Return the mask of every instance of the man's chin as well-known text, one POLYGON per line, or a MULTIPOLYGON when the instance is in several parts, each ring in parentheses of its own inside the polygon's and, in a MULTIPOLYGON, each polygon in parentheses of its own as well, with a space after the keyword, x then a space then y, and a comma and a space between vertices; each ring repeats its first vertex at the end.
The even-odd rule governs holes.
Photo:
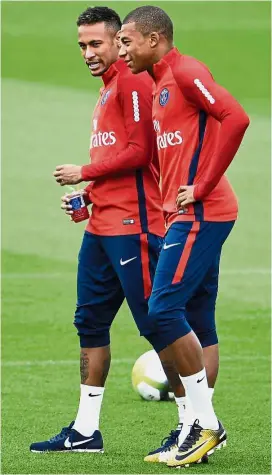
POLYGON ((92 76, 95 77, 99 77, 103 75, 105 71, 106 70, 99 70, 95 71, 90 71, 92 76))
POLYGON ((146 70, 145 69, 134 66, 133 65, 130 69, 133 74, 137 74, 142 72, 146 70))
POLYGON ((135 64, 131 62, 129 62, 127 66, 128 66, 129 70, 134 74, 139 74, 137 73, 141 72, 137 66, 135 66, 135 64))
POLYGON ((99 77, 103 75, 106 71, 109 68, 102 67, 104 68, 99 68, 96 70, 90 70, 91 75, 94 77, 99 77))

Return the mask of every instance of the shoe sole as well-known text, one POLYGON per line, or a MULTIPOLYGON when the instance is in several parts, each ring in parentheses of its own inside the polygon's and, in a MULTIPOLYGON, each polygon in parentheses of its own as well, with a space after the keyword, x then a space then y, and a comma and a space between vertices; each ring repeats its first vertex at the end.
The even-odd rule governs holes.
POLYGON ((85 449, 73 449, 70 451, 75 452, 87 452, 100 453, 104 453, 104 450, 102 449, 93 450, 85 449))
MULTIPOLYGON (((207 454, 206 453, 203 457, 196 462, 193 462, 198 464, 200 463, 207 464, 209 462, 207 454)), ((168 462, 168 460, 159 460, 158 462, 163 464, 167 464, 168 462)))
POLYGON ((168 466, 169 468, 176 469, 188 468, 193 465, 203 463, 203 464, 207 464, 209 462, 208 457, 209 456, 204 455, 202 458, 195 462, 189 463, 191 464, 187 464, 180 466, 168 466))
POLYGON ((104 453, 104 449, 70 449, 68 450, 51 450, 43 451, 33 450, 29 450, 33 453, 63 453, 80 452, 98 453, 104 453))

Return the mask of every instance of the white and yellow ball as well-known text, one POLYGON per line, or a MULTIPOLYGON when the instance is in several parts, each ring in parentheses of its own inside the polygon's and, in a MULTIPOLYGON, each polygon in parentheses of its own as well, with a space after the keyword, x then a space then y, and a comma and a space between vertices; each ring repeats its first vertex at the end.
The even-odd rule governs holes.
POLYGON ((132 384, 135 391, 144 399, 150 401, 168 400, 173 398, 172 393, 169 393, 169 384, 159 358, 157 354, 154 350, 150 350, 139 357, 136 361, 132 370, 132 384))

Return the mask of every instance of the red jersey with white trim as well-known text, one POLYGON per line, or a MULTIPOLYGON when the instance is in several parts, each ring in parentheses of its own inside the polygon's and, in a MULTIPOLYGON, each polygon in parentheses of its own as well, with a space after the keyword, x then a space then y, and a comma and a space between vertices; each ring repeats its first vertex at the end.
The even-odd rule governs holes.
POLYGON ((240 144, 245 131, 249 123, 249 119, 240 105, 225 89, 216 83, 207 67, 192 57, 181 55, 177 49, 173 48, 157 63, 153 67, 155 83, 155 93, 153 105, 153 118, 154 128, 157 134, 157 143, 161 172, 163 205, 167 226, 176 221, 231 221, 236 219, 238 210, 237 199, 229 182, 224 173, 234 156, 240 144), (187 205, 185 209, 177 210, 176 203, 179 185, 195 185, 194 193, 195 203, 187 205))
POLYGON ((82 178, 86 181, 93 181, 92 185, 86 188, 90 193, 90 199, 93 203, 91 215, 86 230, 99 235, 117 235, 134 234, 150 232, 162 236, 165 232, 161 195, 159 184, 159 165, 156 147, 156 139, 153 128, 152 117, 152 91, 153 81, 146 72, 137 76, 133 75, 123 60, 119 60, 106 71, 102 77, 105 87, 101 89, 100 96, 93 114, 90 148, 91 164, 82 166, 82 178))

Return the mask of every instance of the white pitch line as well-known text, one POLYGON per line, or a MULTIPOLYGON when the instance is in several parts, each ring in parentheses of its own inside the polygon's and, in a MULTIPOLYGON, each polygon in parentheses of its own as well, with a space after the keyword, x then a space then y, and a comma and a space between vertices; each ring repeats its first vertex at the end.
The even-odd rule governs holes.
MULTIPOLYGON (((42 361, 36 360, 38 361, 2 361, 2 367, 21 367, 44 366, 65 366, 78 365, 80 360, 48 360, 42 361)), ((240 355, 226 356, 220 356, 220 361, 224 362, 224 361, 228 362, 235 361, 233 362, 242 361, 270 361, 270 356, 260 355, 240 355)), ((112 359, 112 364, 134 364, 137 359, 127 358, 112 359)))
MULTIPOLYGON (((5 273, 1 274, 1 278, 6 279, 56 279, 69 277, 70 278, 76 278, 76 271, 74 272, 52 273, 5 273)), ((268 268, 244 268, 239 269, 223 269, 220 271, 220 275, 228 275, 232 276, 237 275, 270 275, 272 271, 268 268)))
POLYGON ((265 268, 246 268, 244 269, 228 269, 220 271, 220 275, 247 275, 254 274, 263 275, 267 275, 271 274, 271 269, 265 268))

